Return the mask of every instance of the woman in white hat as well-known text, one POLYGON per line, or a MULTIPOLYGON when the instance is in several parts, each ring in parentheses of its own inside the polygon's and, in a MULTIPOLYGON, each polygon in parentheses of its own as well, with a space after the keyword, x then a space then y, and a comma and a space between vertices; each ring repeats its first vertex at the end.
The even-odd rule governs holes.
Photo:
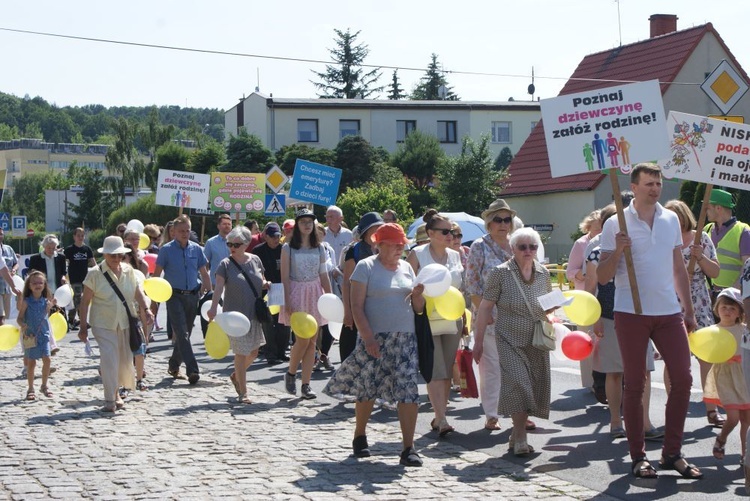
POLYGON ((79 313, 81 322, 78 337, 83 342, 88 341, 88 329, 90 325, 100 350, 100 368, 104 391, 105 406, 101 408, 103 412, 114 413, 116 409, 122 408, 124 403, 118 392, 118 388, 133 389, 135 384, 132 360, 133 356, 129 343, 129 321, 126 309, 115 291, 115 286, 124 297, 131 313, 136 302, 143 325, 152 325, 154 316, 147 307, 144 294, 137 282, 133 267, 122 262, 123 256, 130 251, 119 236, 110 236, 104 239, 103 247, 97 251, 104 256, 104 261, 98 266, 90 269, 83 283, 84 287, 79 313), (113 281, 111 285, 107 276, 113 281))

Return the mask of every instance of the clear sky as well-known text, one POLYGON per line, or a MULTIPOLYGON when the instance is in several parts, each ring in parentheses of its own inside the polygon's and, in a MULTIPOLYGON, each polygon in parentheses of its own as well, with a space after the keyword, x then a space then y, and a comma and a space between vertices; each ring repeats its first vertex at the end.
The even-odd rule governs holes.
MULTIPOLYGON (((490 73, 504 76, 447 74, 448 82, 463 100, 505 101, 530 99, 527 89, 534 66, 537 98, 555 97, 565 81, 585 55, 648 38, 650 14, 677 14, 679 30, 711 21, 741 65, 750 72, 750 44, 747 36, 750 2, 743 0, 613 0, 437 0, 319 1, 283 0, 161 0, 116 2, 84 0, 11 0, 3 2, 0 27, 141 43, 290 58, 328 60, 335 29, 361 31, 358 40, 370 46, 369 64, 423 69, 419 71, 399 70, 402 86, 409 92, 421 77, 434 51, 446 71, 490 73)), ((0 91, 20 96, 39 96, 58 105, 172 105, 229 109, 258 85, 262 93, 289 98, 317 97, 311 70, 323 71, 323 64, 185 52, 75 40, 0 31, 1 62, 0 91)), ((392 70, 386 69, 380 80, 385 85, 391 81, 392 70)))

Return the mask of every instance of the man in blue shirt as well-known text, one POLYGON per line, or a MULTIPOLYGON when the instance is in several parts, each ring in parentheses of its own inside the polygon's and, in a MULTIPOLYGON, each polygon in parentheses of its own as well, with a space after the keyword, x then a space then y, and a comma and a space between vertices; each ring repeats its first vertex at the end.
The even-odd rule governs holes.
POLYGON ((212 285, 215 285, 215 275, 220 262, 224 259, 229 257, 229 249, 226 242, 226 237, 232 229, 232 224, 231 217, 227 214, 220 214, 218 217, 217 226, 219 234, 207 240, 204 249, 205 256, 208 261, 210 269, 210 277, 212 285))
POLYGON ((160 276, 164 271, 164 279, 168 281, 172 287, 172 295, 167 302, 167 310, 173 333, 174 349, 169 361, 168 373, 176 379, 186 379, 179 371, 180 365, 184 362, 186 366, 187 378, 191 385, 195 385, 200 378, 198 365, 190 341, 190 335, 198 308, 199 292, 211 291, 211 281, 206 268, 207 260, 200 246, 190 240, 191 223, 189 218, 183 215, 174 220, 174 240, 164 245, 159 252, 153 276, 160 276), (200 275, 201 281, 197 280, 200 275))

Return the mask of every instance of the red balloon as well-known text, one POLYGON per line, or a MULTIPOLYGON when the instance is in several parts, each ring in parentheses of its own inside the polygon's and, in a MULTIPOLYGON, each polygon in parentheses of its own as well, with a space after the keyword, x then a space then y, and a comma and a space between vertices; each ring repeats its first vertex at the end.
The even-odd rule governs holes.
POLYGON ((149 253, 144 256, 143 260, 148 264, 148 270, 150 274, 153 274, 155 270, 156 264, 157 256, 158 255, 149 253))
POLYGON ((574 331, 567 334, 563 339, 561 344, 561 348, 564 355, 571 360, 579 361, 588 357, 591 353, 593 349, 593 344, 589 335, 581 331, 574 331))

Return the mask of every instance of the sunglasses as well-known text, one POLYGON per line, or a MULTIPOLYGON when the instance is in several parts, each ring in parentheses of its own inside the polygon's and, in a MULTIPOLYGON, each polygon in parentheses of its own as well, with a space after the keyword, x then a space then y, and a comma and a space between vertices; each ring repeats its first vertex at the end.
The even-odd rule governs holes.
POLYGON ((527 249, 533 251, 537 251, 539 245, 535 244, 519 244, 515 247, 521 251, 523 252, 527 250, 527 249))
POLYGON ((451 234, 452 230, 450 229, 433 229, 430 231, 434 231, 440 233, 444 236, 451 234))
POLYGON ((493 217, 492 221, 499 224, 501 223, 510 224, 513 222, 513 218, 510 216, 506 217, 502 217, 496 216, 497 217, 493 217))
POLYGON ((246 245, 247 244, 231 242, 227 242, 227 246, 231 248, 239 248, 246 245))
POLYGON ((452 234, 454 238, 458 238, 459 239, 463 237, 462 233, 454 232, 452 234))

